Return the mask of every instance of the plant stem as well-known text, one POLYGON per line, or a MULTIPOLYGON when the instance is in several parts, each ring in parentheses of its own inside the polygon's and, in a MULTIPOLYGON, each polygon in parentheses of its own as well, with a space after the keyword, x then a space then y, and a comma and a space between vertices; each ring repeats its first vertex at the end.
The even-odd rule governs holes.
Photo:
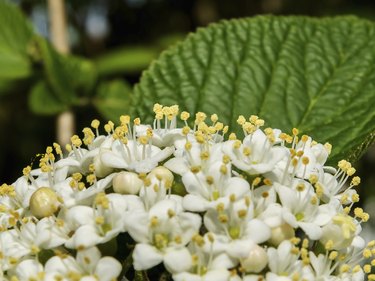
MULTIPOLYGON (((65 9, 64 0, 48 0, 48 5, 50 24, 50 33, 51 41, 53 45, 57 51, 63 54, 68 54, 70 51, 68 39, 66 17, 65 9)), ((75 128, 75 117, 72 111, 68 110, 59 114, 56 120, 56 134, 57 142, 64 146, 70 142, 70 137, 74 134, 75 128)))

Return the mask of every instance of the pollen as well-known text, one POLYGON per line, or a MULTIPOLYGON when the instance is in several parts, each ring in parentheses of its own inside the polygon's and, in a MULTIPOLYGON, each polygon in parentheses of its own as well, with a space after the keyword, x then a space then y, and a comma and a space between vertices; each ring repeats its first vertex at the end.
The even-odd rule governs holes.
POLYGON ((100 124, 100 121, 96 119, 94 119, 91 123, 91 127, 95 129, 98 129, 100 124))

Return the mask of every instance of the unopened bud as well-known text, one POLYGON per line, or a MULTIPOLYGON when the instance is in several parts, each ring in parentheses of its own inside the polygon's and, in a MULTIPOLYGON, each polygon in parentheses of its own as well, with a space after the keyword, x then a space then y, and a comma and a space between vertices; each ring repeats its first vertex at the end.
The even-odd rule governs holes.
POLYGON ((143 184, 143 182, 136 173, 123 171, 123 172, 118 173, 113 179, 113 188, 114 192, 121 194, 134 194, 132 195, 138 194, 143 184))
POLYGON ((29 202, 30 202, 30 210, 33 215, 37 218, 39 219, 53 215, 58 209, 59 205, 59 201, 55 191, 48 187, 42 187, 38 189, 32 194, 32 195, 29 202))

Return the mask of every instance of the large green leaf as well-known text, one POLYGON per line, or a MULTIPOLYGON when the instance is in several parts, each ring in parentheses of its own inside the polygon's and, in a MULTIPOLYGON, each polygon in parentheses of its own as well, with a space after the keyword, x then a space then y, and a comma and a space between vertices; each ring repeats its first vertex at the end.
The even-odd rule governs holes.
POLYGON ((131 89, 129 85, 125 81, 121 80, 114 80, 107 82, 103 82, 99 85, 96 97, 93 100, 93 104, 97 109, 105 118, 113 121, 117 121, 121 115, 128 113, 130 109, 129 106, 131 102, 131 89))
POLYGON ((23 78, 31 74, 31 67, 30 60, 28 56, 28 47, 33 35, 33 31, 31 26, 19 9, 14 5, 0 0, 0 76, 1 79, 14 79, 23 78))
POLYGON ((231 125, 232 130, 240 131, 235 124, 238 114, 248 115, 255 114, 266 120, 266 125, 279 128, 289 132, 294 127, 322 142, 328 141, 334 145, 332 156, 334 162, 340 158, 358 158, 363 151, 374 139, 375 123, 375 26, 372 22, 351 17, 322 18, 261 16, 245 19, 226 21, 199 30, 190 36, 183 42, 163 53, 143 75, 140 82, 135 88, 134 103, 137 113, 143 117, 152 118, 152 106, 154 102, 166 104, 178 103, 184 109, 193 113, 200 110, 209 113, 217 112, 223 120, 231 125))

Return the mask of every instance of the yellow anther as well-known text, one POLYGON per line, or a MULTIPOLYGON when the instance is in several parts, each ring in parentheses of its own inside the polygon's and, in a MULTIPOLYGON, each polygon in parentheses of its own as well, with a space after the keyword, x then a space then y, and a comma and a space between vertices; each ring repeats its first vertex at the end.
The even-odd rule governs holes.
POLYGON ((302 162, 304 165, 308 165, 309 163, 309 158, 308 157, 304 157, 302 158, 302 162))
POLYGON ((227 215, 223 214, 222 214, 218 216, 218 220, 222 223, 227 223, 229 219, 227 215))
POLYGON ((216 123, 218 120, 218 115, 216 114, 212 114, 210 118, 213 123, 216 123))
POLYGON ((207 176, 206 178, 206 182, 210 185, 212 185, 214 182, 214 178, 211 176, 207 176))
POLYGON ((332 240, 328 240, 325 245, 325 249, 328 251, 332 249, 333 248, 333 244, 334 244, 332 240))
POLYGON ((249 122, 245 122, 242 126, 243 129, 246 133, 251 134, 254 132, 255 132, 256 128, 256 126, 255 126, 249 122))
POLYGON ((359 202, 360 199, 358 194, 353 194, 351 198, 352 198, 352 200, 354 203, 359 202))
POLYGON ((237 122, 239 125, 243 125, 246 121, 245 117, 242 115, 240 115, 237 120, 237 122))
POLYGON ((261 182, 261 178, 260 177, 256 177, 252 182, 252 186, 255 187, 261 182))
POLYGON ((251 154, 251 148, 249 147, 244 147, 243 150, 243 154, 246 156, 250 156, 251 154))
POLYGON ((263 119, 259 119, 255 121, 254 124, 254 125, 259 127, 263 126, 265 122, 264 121, 263 119))
POLYGON ((209 159, 209 155, 210 156, 208 151, 203 151, 205 152, 201 152, 200 155, 201 160, 203 160, 204 161, 209 159))
POLYGON ((317 175, 312 174, 311 176, 310 174, 309 180, 311 184, 313 184, 317 183, 318 179, 317 175))
POLYGON ((301 192, 305 190, 305 184, 301 182, 302 183, 297 184, 296 189, 297 191, 301 192))
POLYGON ((326 149, 329 155, 331 153, 332 149, 332 145, 331 144, 327 142, 327 143, 324 144, 324 146, 326 149))
POLYGON ((141 122, 140 117, 139 119, 138 117, 133 120, 134 125, 138 126, 139 124, 140 126, 141 122))
POLYGON ((352 176, 356 171, 356 169, 352 167, 351 167, 349 168, 348 168, 347 172, 346 170, 347 175, 352 176))
POLYGON ((70 153, 72 150, 72 146, 70 144, 66 144, 65 147, 66 150, 70 153))
POLYGON ((218 122, 214 125, 216 126, 214 127, 216 131, 218 131, 223 130, 224 126, 224 124, 220 122, 218 122))
POLYGON ((171 218, 175 216, 176 214, 174 210, 170 209, 168 209, 168 217, 171 218))
POLYGON ((195 123, 198 124, 202 122, 206 119, 207 115, 205 113, 201 112, 197 112, 195 118, 196 116, 195 123))
POLYGON ((301 137, 301 141, 305 143, 308 141, 309 137, 308 135, 304 135, 301 137))
POLYGON ((341 266, 340 271, 341 272, 343 273, 351 271, 350 270, 350 266, 347 264, 345 264, 341 266))
POLYGON ((226 134, 228 132, 229 128, 229 126, 224 126, 223 130, 223 134, 226 134))
POLYGON ((81 140, 77 135, 73 135, 71 138, 71 142, 74 146, 79 147, 82 145, 82 141, 81 140))
POLYGON ((372 257, 372 253, 370 249, 366 248, 363 250, 363 257, 367 259, 372 257))
POLYGON ((228 164, 230 161, 230 157, 228 155, 224 155, 222 159, 222 160, 224 164, 228 164))
POLYGON ((101 225, 104 224, 105 220, 103 216, 99 216, 95 218, 95 222, 97 225, 101 225))
POLYGON ((354 209, 354 212, 355 216, 361 218, 364 212, 362 208, 357 207, 357 208, 354 209))
POLYGON ((143 145, 147 145, 149 140, 149 137, 147 136, 140 136, 138 139, 139 143, 143 145))
POLYGON ((192 173, 196 174, 197 173, 201 171, 201 167, 199 166, 192 166, 190 169, 192 173))
POLYGON ((338 256, 338 252, 336 251, 332 251, 329 255, 329 259, 331 260, 335 260, 338 256))
POLYGON ((259 118, 259 117, 255 115, 251 115, 249 118, 249 121, 254 124, 259 118))
POLYGON ((222 203, 218 203, 216 207, 216 209, 218 212, 222 212, 225 208, 225 205, 222 203))
POLYGON ((24 176, 28 176, 30 174, 31 170, 31 166, 28 166, 23 169, 23 174, 24 176))
POLYGON ((365 264, 363 267, 363 271, 368 274, 369 273, 371 272, 371 265, 369 264, 365 264))
POLYGON ((188 112, 184 111, 182 112, 181 112, 180 116, 181 120, 186 121, 189 119, 190 115, 188 112))
POLYGON ((272 185, 272 181, 270 179, 266 178, 263 180, 263 183, 268 186, 271 186, 272 185))
POLYGON ((243 210, 239 210, 237 213, 238 217, 241 218, 246 218, 247 214, 247 210, 245 209, 241 209, 243 210))
POLYGON ((241 146, 241 141, 239 140, 235 140, 233 143, 233 148, 235 149, 239 149, 241 146))
POLYGON ((128 125, 130 122, 130 116, 128 115, 121 115, 120 117, 120 121, 122 125, 128 125))
POLYGON ((96 119, 94 119, 91 123, 91 127, 95 129, 98 129, 100 124, 100 121, 96 119))
POLYGON ((223 174, 227 174, 228 170, 226 166, 227 165, 221 165, 220 170, 221 173, 223 174))
POLYGON ((318 200, 317 196, 313 196, 312 198, 311 196, 310 202, 313 206, 314 205, 318 204, 318 200))
POLYGON ((351 185, 356 186, 358 186, 359 185, 361 181, 360 177, 356 176, 352 178, 351 185))
POLYGON ((265 191, 263 192, 262 192, 261 196, 264 198, 268 198, 269 196, 269 192, 265 191))
POLYGON ((302 247, 306 249, 309 247, 309 240, 305 238, 304 240, 303 238, 302 247))
POLYGON ((235 133, 231 133, 228 137, 228 140, 237 140, 237 137, 235 133))
POLYGON ((296 152, 296 156, 299 157, 301 157, 304 153, 304 151, 302 150, 300 150, 296 152))

